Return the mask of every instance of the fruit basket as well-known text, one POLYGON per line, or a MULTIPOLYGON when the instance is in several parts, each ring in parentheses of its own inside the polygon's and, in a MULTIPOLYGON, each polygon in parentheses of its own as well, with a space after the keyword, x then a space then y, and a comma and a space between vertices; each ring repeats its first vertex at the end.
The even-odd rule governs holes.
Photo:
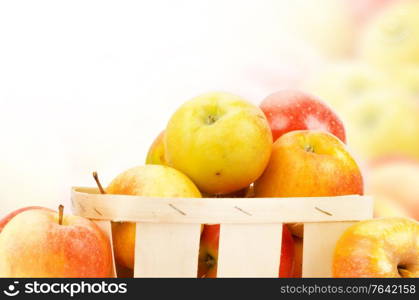
POLYGON ((136 222, 136 235, 134 277, 196 277, 200 240, 201 224, 220 224, 220 235, 217 277, 277 277, 280 261, 282 223, 304 223, 303 277, 331 277, 332 256, 335 243, 344 230, 357 221, 372 218, 373 205, 371 197, 354 195, 334 197, 277 198, 152 198, 135 196, 100 194, 97 188, 75 187, 72 190, 72 208, 74 213, 95 221, 108 235, 111 241, 111 221, 123 221, 136 222))

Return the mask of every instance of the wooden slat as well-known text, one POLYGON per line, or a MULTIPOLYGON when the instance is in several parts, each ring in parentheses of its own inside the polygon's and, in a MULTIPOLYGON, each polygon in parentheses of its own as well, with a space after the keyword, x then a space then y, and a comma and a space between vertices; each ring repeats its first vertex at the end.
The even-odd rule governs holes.
POLYGON ((321 222, 364 220, 370 218, 372 214, 372 198, 363 196, 351 196, 308 198, 197 198, 151 198, 135 196, 115 195, 98 195, 96 189, 82 188, 74 188, 72 194, 73 213, 92 219, 136 222, 159 223, 233 224, 268 223, 321 222))
POLYGON ((332 259, 335 246, 337 241, 343 232, 350 226, 357 222, 333 222, 329 223, 309 223, 304 225, 303 257, 302 277, 332 277, 332 259))
POLYGON ((197 277, 197 272, 200 232, 201 224, 165 224, 137 223, 136 230, 135 264, 134 269, 134 277, 197 277))
POLYGON ((112 265, 112 277, 116 277, 116 271, 114 255, 113 248, 112 229, 111 222, 107 221, 94 221, 99 228, 105 233, 108 238, 110 242, 112 257, 113 264, 112 265))
POLYGON ((280 253, 282 237, 282 224, 222 224, 220 227, 219 251, 217 277, 278 277, 280 260, 280 253))

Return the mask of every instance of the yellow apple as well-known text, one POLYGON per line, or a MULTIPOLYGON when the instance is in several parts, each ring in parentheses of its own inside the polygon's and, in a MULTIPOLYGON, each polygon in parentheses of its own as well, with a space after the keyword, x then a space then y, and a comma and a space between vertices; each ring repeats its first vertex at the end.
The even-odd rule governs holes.
POLYGON ((419 63, 419 1, 399 1, 397 4, 390 5, 382 10, 369 24, 366 29, 360 45, 360 56, 367 61, 380 66, 391 67, 402 65, 419 63))
POLYGON ((348 143, 357 155, 364 159, 374 159, 386 155, 405 155, 419 158, 419 114, 419 104, 410 97, 407 92, 395 89, 388 89, 369 93, 353 101, 347 105, 341 115, 346 125, 348 143))
POLYGON ((184 173, 192 179, 201 191, 210 194, 227 194, 247 187, 261 175, 269 160, 272 143, 272 134, 268 123, 261 109, 237 96, 228 93, 218 92, 212 92, 197 97, 187 102, 180 107, 171 118, 166 129, 165 146, 168 164, 184 173))
POLYGON ((164 136, 165 132, 163 130, 157 137, 151 145, 147 154, 146 160, 146 164, 150 164, 167 165, 166 156, 165 158, 164 140, 164 136))
MULTIPOLYGON (((147 165, 132 168, 118 175, 109 185, 106 189, 106 194, 112 194, 131 195, 153 197, 162 197, 173 198, 177 197, 200 198, 201 195, 198 189, 188 177, 180 172, 172 168, 160 165, 147 165)), ((127 222, 113 223, 113 238, 116 261, 121 265, 130 269, 134 268, 135 223, 127 222)))

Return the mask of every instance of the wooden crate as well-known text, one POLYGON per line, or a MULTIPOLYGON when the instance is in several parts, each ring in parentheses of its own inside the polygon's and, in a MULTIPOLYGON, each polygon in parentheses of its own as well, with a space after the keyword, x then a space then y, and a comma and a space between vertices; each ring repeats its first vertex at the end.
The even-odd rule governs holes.
POLYGON ((344 230, 357 221, 372 218, 373 203, 370 197, 360 196, 281 198, 153 198, 134 196, 100 194, 96 188, 74 187, 72 191, 72 209, 75 214, 94 220, 109 236, 111 241, 111 221, 123 221, 136 222, 136 239, 134 277, 197 277, 197 269, 201 224, 220 224, 220 233, 218 267, 217 277, 278 277, 282 230, 282 223, 304 223, 303 277, 330 277, 332 255, 335 243, 344 230))

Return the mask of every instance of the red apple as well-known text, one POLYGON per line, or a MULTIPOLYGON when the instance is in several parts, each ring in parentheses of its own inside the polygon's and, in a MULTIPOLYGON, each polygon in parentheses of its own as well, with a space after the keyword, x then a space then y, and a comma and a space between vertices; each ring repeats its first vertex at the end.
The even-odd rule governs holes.
MULTIPOLYGON (((217 278, 217 267, 220 225, 205 225, 201 237, 201 242, 199 254, 198 269, 198 278, 217 278)), ((284 224, 282 234, 281 261, 279 271, 279 277, 292 277, 294 264, 294 241, 291 234, 284 224)))
POLYGON ((58 213, 48 209, 27 209, 16 214, 5 225, 0 235, 0 277, 112 277, 112 254, 109 240, 97 225, 89 220, 78 216, 68 215, 62 215, 62 210, 58 213))
POLYGON ((283 90, 270 95, 264 99, 260 106, 267 118, 272 131, 274 141, 287 132, 297 130, 319 130, 331 133, 345 143, 346 139, 345 130, 343 124, 339 118, 330 107, 318 98, 307 93, 297 90, 283 90))

